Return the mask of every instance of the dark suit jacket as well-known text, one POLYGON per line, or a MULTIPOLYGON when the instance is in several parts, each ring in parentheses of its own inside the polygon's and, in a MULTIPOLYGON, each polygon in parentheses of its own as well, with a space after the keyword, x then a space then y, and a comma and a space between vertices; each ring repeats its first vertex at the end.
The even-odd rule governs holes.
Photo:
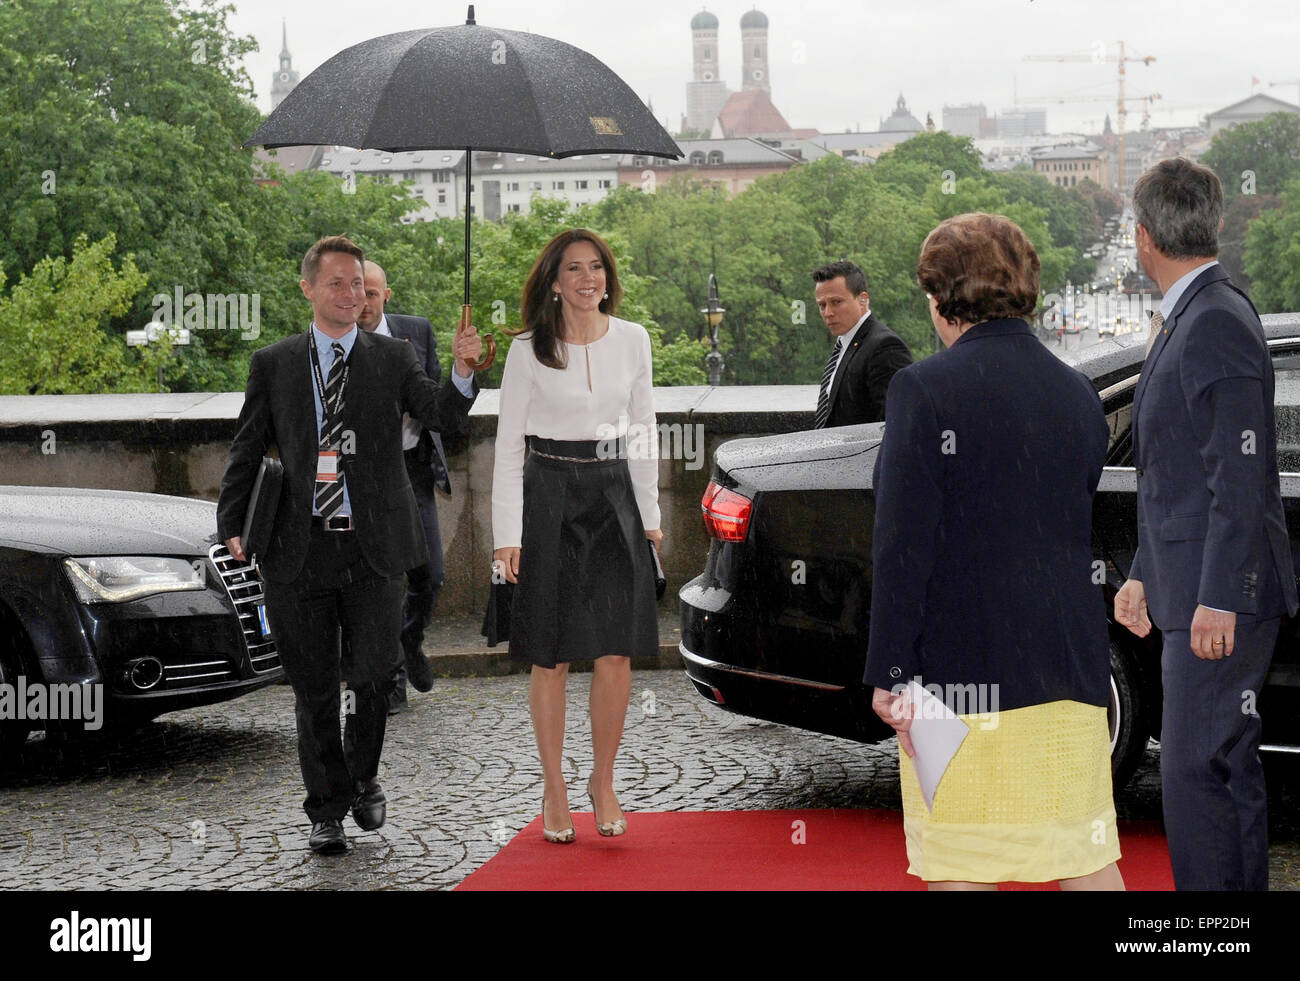
POLYGON ((1232 284, 1222 266, 1214 266, 1197 276, 1183 293, 1148 355, 1133 400, 1133 452, 1138 475, 1138 547, 1129 576, 1144 583, 1150 619, 1162 629, 1189 629, 1197 604, 1262 619, 1297 611, 1297 595, 1278 476, 1274 410, 1274 373, 1260 322, 1252 302, 1232 284))
MULTIPOLYGON (((379 576, 396 576, 427 560, 427 545, 404 461, 401 440, 401 418, 407 411, 430 428, 451 432, 462 426, 474 399, 467 399, 450 383, 440 388, 419 366, 411 344, 359 330, 349 359, 350 371, 343 412, 343 431, 354 433, 354 452, 341 458, 358 540, 366 560, 379 576)), ((260 567, 265 580, 288 583, 299 577, 308 547, 313 509, 318 445, 314 388, 309 355, 310 333, 299 333, 253 353, 248 384, 218 502, 218 532, 222 541, 239 536, 257 469, 268 447, 276 444, 285 470, 283 488, 269 547, 260 567)))
MULTIPOLYGON (((395 338, 409 341, 415 350, 418 362, 431 380, 438 384, 441 380, 441 367, 437 351, 436 340, 431 323, 427 319, 413 316, 386 314, 386 320, 389 328, 395 338)), ((449 470, 440 434, 436 430, 426 429, 422 431, 421 443, 428 441, 430 445, 417 447, 422 457, 426 455, 439 487, 447 494, 451 493, 449 470)))
POLYGON ((1067 699, 1103 706, 1108 701, 1109 653, 1103 596, 1092 575, 1091 521, 1093 498, 1103 467, 1110 432, 1098 397, 1088 379, 1047 350, 1022 319, 1001 319, 972 326, 948 349, 901 370, 890 384, 884 438, 876 461, 871 609, 865 683, 889 690, 920 675, 922 685, 998 685, 996 708, 1009 709, 1067 699))
POLYGON ((860 327, 842 356, 829 393, 830 411, 826 428, 883 421, 885 417, 886 395, 890 381, 896 372, 912 362, 910 350, 901 338, 871 313, 860 327))

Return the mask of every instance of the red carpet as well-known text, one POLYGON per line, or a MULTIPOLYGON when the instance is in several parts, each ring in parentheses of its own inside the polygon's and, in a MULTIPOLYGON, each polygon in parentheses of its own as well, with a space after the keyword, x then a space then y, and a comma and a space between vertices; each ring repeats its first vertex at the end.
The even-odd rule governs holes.
MULTIPOLYGON (((577 841, 569 846, 546 843, 541 836, 540 818, 533 821, 493 858, 456 888, 478 891, 505 890, 923 890, 921 880, 907 874, 901 812, 875 810, 760 811, 629 813, 629 834, 615 838, 598 837, 591 813, 574 813, 577 841)), ((1173 883, 1166 843, 1158 822, 1120 822, 1121 850, 1120 869, 1129 890, 1173 890, 1173 883)), ((1055 884, 1016 884, 1016 889, 1055 889, 1055 884)))

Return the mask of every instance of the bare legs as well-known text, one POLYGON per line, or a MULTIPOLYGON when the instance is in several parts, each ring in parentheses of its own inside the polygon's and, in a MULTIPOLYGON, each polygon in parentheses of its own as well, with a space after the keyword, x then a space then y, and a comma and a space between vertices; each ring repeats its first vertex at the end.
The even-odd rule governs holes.
MULTIPOLYGON (((591 784, 600 818, 606 821, 616 820, 621 813, 613 787, 613 768, 624 725, 631 687, 630 658, 610 655, 595 660, 591 686, 590 701, 594 763, 591 784)), ((565 694, 568 666, 562 663, 554 668, 532 667, 530 681, 530 709, 543 772, 547 826, 555 832, 572 825, 563 768, 563 746, 565 726, 565 694)))
POLYGON ((554 668, 532 666, 530 681, 530 709, 543 772, 545 809, 551 831, 560 831, 572 826, 563 771, 563 743, 565 723, 565 686, 569 665, 562 663, 554 668))
POLYGON ((1062 891, 1082 891, 1087 890, 1110 891, 1125 891, 1126 888, 1116 863, 1112 862, 1105 867, 1093 873, 1076 878, 1060 880, 1059 886, 1062 891))
POLYGON ((624 726, 631 688, 630 658, 623 656, 604 656, 595 661, 589 704, 593 746, 593 771, 590 783, 600 821, 614 821, 622 815, 613 787, 613 767, 624 726))
MULTIPOLYGON (((1063 891, 1125 891, 1125 885, 1116 863, 1112 862, 1104 868, 1084 876, 1059 880, 1059 888, 1063 891)), ((957 881, 936 881, 927 883, 929 891, 995 891, 998 884, 957 881)))

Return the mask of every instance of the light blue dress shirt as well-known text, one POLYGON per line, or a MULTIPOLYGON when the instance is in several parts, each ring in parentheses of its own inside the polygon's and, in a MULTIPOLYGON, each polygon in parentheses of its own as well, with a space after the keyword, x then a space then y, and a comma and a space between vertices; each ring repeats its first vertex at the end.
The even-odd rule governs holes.
MULTIPOLYGON (((311 326, 311 335, 318 354, 323 380, 327 380, 334 361, 333 345, 336 341, 319 330, 313 322, 311 326)), ((317 445, 319 445, 324 419, 324 409, 320 392, 315 381, 314 371, 309 360, 307 370, 312 373, 312 382, 318 438, 317 445)), ((357 329, 354 324, 354 328, 336 342, 343 346, 345 360, 349 358, 357 336, 357 329)), ((344 479, 343 503, 339 515, 352 516, 352 511, 348 486, 344 479)), ((320 515, 320 511, 313 502, 313 515, 320 515)))

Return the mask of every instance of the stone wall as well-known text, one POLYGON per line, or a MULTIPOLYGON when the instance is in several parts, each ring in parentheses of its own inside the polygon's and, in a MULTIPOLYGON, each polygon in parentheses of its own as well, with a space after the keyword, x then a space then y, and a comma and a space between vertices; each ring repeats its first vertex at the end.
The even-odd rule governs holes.
MULTIPOLYGON (((96 487, 179 495, 216 501, 243 393, 0 397, 0 484, 96 487)), ((676 588, 702 570, 708 543, 700 515, 700 500, 712 472, 713 451, 726 439, 791 431, 811 427, 817 393, 816 386, 656 388, 655 401, 662 445, 673 453, 660 461, 660 499, 665 537, 663 559, 670 586, 663 607, 675 608, 676 588)), ((471 410, 468 438, 449 448, 453 496, 437 495, 448 577, 438 606, 446 613, 473 613, 485 608, 491 560, 491 491, 498 392, 486 389, 471 410)))

